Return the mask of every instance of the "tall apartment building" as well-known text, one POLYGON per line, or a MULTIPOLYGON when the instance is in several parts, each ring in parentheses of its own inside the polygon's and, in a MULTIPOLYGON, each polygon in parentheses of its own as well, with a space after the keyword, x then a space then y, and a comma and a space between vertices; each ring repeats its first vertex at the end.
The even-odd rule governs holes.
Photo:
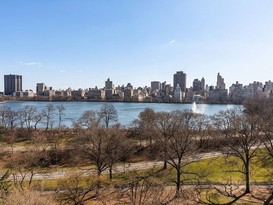
POLYGON ((158 81, 152 81, 151 84, 151 90, 152 92, 157 90, 160 91, 161 89, 161 83, 158 81))
POLYGON ((104 100, 105 98, 105 90, 101 89, 98 89, 97 86, 95 88, 89 89, 88 93, 88 97, 89 99, 98 100, 104 100))
POLYGON ((22 91, 22 76, 20 75, 13 75, 9 74, 11 75, 4 75, 4 89, 5 95, 11 95, 15 92, 20 91, 22 91))
POLYGON ((224 78, 219 74, 221 73, 218 73, 217 78, 216 89, 225 89, 225 87, 224 78))
POLYGON ((186 74, 182 71, 178 71, 174 74, 173 83, 173 90, 174 88, 174 91, 177 86, 178 84, 179 86, 180 87, 182 92, 186 92, 186 74))
POLYGON ((44 91, 47 90, 45 83, 37 83, 36 86, 36 94, 43 94, 44 91))
POLYGON ((124 91, 124 100, 127 101, 131 101, 131 100, 133 96, 133 89, 129 88, 125 88, 124 91))
POLYGON ((218 72, 217 77, 216 87, 211 86, 208 93, 208 102, 215 103, 222 103, 227 102, 228 92, 227 88, 226 90, 225 87, 224 79, 218 72))
POLYGON ((192 89, 194 91, 204 91, 205 89, 205 81, 204 76, 201 80, 197 79, 194 79, 192 89))
POLYGON ((202 89, 202 82, 200 80, 196 79, 194 79, 193 84, 193 88, 192 86, 193 91, 201 91, 202 89))
POLYGON ((243 88, 244 90, 243 84, 238 83, 238 81, 236 81, 236 84, 232 84, 229 89, 229 98, 230 102, 235 103, 242 103, 244 99, 243 92, 243 88))
POLYGON ((106 82, 105 80, 105 95, 106 99, 111 99, 113 94, 114 94, 114 86, 111 80, 108 78, 106 82))
POLYGON ((182 102, 183 96, 183 94, 179 85, 178 83, 174 91, 174 98, 175 102, 182 102))
POLYGON ((204 76, 201 80, 201 86, 202 90, 205 90, 205 81, 204 76))

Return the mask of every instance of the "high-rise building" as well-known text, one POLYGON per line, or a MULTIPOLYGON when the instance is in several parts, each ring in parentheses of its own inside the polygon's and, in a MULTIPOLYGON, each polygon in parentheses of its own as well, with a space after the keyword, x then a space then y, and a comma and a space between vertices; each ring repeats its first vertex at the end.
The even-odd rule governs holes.
POLYGON ((201 80, 201 89, 204 90, 205 88, 205 81, 204 76, 201 80))
POLYGON ((205 79, 204 78, 200 79, 202 80, 194 79, 193 84, 193 91, 203 91, 205 88, 205 79))
POLYGON ((4 75, 4 89, 5 95, 11 95, 15 92, 20 91, 22 91, 22 76, 20 75, 13 75, 9 74, 11 75, 4 75))
POLYGON ((194 91, 201 91, 202 89, 202 84, 200 80, 196 79, 194 79, 193 84, 193 88, 192 86, 193 90, 194 91))
POLYGON ((113 84, 111 80, 110 79, 109 77, 106 82, 105 80, 105 89, 108 90, 114 89, 113 88, 113 84))
POLYGON ((213 103, 220 103, 227 102, 227 97, 228 92, 225 88, 224 78, 223 78, 218 72, 217 77, 216 87, 211 86, 208 92, 208 99, 207 97, 208 102, 213 103))
POLYGON ((178 84, 179 86, 180 87, 182 92, 186 92, 186 74, 182 71, 177 71, 175 75, 174 73, 173 87, 174 91, 177 86, 178 84))
POLYGON ((43 94, 43 93, 46 89, 46 85, 43 83, 37 83, 36 86, 36 93, 39 94, 43 94))
POLYGON ((221 73, 218 73, 217 78, 216 90, 217 89, 225 89, 225 87, 224 78, 219 74, 221 73))
POLYGON ((129 87, 126 87, 124 90, 124 100, 127 101, 131 101, 131 100, 133 96, 133 89, 129 87))
POLYGON ((152 81, 151 84, 151 91, 156 91, 156 90, 160 91, 161 89, 161 83, 158 81, 152 81))
POLYGON ((175 102, 182 102, 183 96, 183 94, 179 85, 178 83, 174 91, 174 98, 175 102))
POLYGON ((105 80, 105 96, 107 100, 108 98, 108 100, 112 98, 112 96, 114 93, 114 86, 111 80, 108 78, 106 82, 105 80))

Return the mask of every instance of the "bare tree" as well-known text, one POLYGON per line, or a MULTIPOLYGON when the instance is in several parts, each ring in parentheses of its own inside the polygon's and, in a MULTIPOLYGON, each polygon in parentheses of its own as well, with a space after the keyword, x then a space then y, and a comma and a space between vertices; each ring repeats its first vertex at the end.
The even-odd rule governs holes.
POLYGON ((130 155, 132 146, 129 145, 130 143, 128 139, 126 138, 125 134, 121 129, 117 127, 113 127, 107 131, 104 141, 105 145, 106 143, 106 148, 105 153, 106 153, 109 170, 109 177, 111 181, 113 177, 112 171, 113 173, 113 168, 114 164, 120 161, 124 161, 127 160, 130 155), (127 155, 129 156, 124 156, 127 155))
POLYGON ((46 128, 44 129, 48 130, 50 124, 54 123, 53 122, 52 120, 55 108, 53 104, 48 104, 44 110, 43 109, 43 113, 46 118, 46 128))
POLYGON ((6 118, 7 124, 10 129, 14 129, 16 126, 16 122, 18 117, 18 113, 17 112, 10 109, 8 109, 8 111, 6 113, 6 118))
POLYGON ((112 122, 117 122, 118 120, 118 116, 117 111, 113 105, 111 104, 103 104, 99 112, 98 113, 99 121, 103 121, 104 125, 105 123, 106 128, 108 128, 111 121, 112 122))
POLYGON ((18 155, 13 154, 9 162, 8 167, 11 171, 11 174, 13 179, 14 187, 22 191, 26 189, 30 189, 32 188, 31 184, 32 186, 33 177, 35 173, 37 161, 36 162, 35 157, 36 153, 30 151, 26 151, 18 155))
POLYGON ((14 150, 14 144, 16 141, 16 135, 15 137, 14 133, 7 133, 5 136, 5 140, 8 145, 10 146, 11 150, 11 154, 13 154, 14 150))
POLYGON ((119 159, 121 163, 122 161, 123 165, 123 171, 125 174, 126 170, 126 162, 130 161, 129 160, 135 152, 135 150, 137 150, 133 143, 129 140, 125 140, 125 142, 124 140, 120 146, 119 159))
POLYGON ((34 120, 34 116, 36 115, 37 109, 35 106, 27 105, 25 106, 21 109, 20 109, 19 113, 21 120, 21 124, 25 124, 25 125, 27 129, 31 129, 32 125, 32 123, 34 120))
POLYGON ((205 149, 209 147, 209 142, 211 141, 212 137, 213 129, 211 124, 210 117, 206 115, 202 114, 196 114, 195 117, 195 129, 194 127, 195 132, 195 134, 194 132, 197 141, 199 141, 199 148, 201 149, 205 149))
POLYGON ((138 118, 134 123, 136 123, 138 128, 141 132, 141 136, 142 134, 144 138, 149 140, 150 146, 152 145, 153 137, 153 131, 155 126, 156 118, 156 114, 153 109, 149 108, 145 108, 144 111, 140 112, 138 118))
MULTIPOLYGON (((257 118, 252 116, 245 113, 240 109, 232 109, 227 111, 219 113, 214 116, 214 124, 218 130, 220 130, 225 138, 224 144, 222 150, 225 157, 225 162, 228 169, 223 169, 224 172, 231 173, 239 173, 243 176, 244 182, 244 188, 236 187, 230 179, 226 184, 222 184, 221 186, 213 186, 212 190, 213 189, 219 194, 223 196, 228 198, 229 202, 223 204, 233 204, 247 194, 251 193, 250 181, 251 171, 250 167, 251 167, 253 159, 257 157, 257 153, 261 143, 259 140, 259 126, 257 123, 257 118)), ((206 202, 203 201, 202 203, 209 204, 215 204, 209 195, 206 199, 206 202)))
POLYGON ((86 110, 88 111, 84 111, 84 112, 80 117, 78 120, 73 122, 73 125, 75 129, 88 128, 92 129, 93 127, 98 125, 98 120, 96 112, 92 110, 86 110))
POLYGON ((66 204, 67 203, 71 203, 74 205, 83 205, 92 200, 97 199, 97 195, 96 190, 97 186, 97 182, 95 179, 94 181, 92 176, 83 176, 83 174, 82 173, 78 171, 78 172, 67 173, 65 179, 61 179, 58 184, 61 190, 58 195, 59 195, 60 200, 66 204))
POLYGON ((167 155, 168 159, 167 163, 175 169, 176 173, 176 180, 174 181, 176 185, 176 196, 180 198, 180 193, 181 185, 190 180, 184 175, 197 175, 196 173, 190 172, 185 169, 186 166, 193 162, 194 154, 197 150, 196 145, 193 134, 195 125, 194 121, 196 114, 191 112, 183 111, 184 112, 179 111, 175 111, 171 113, 171 117, 172 125, 170 134, 169 139, 167 142, 167 155))
POLYGON ((9 121, 9 116, 11 117, 14 115, 10 115, 13 113, 10 107, 6 106, 2 106, 1 108, 0 106, 0 125, 4 127, 4 128, 8 128, 10 124, 11 127, 13 127, 12 123, 14 122, 13 119, 15 118, 12 118, 12 121, 9 121))
POLYGON ((23 190, 13 189, 11 193, 8 195, 3 204, 22 205, 55 205, 59 204, 54 199, 54 195, 52 194, 46 194, 38 190, 28 189, 23 190))
MULTIPOLYGON (((273 162, 273 102, 270 100, 266 100, 262 99, 264 100, 259 100, 245 101, 244 104, 244 109, 245 107, 244 113, 253 119, 255 119, 256 125, 260 128, 259 139, 260 139, 262 144, 265 148, 267 152, 263 154, 260 158, 261 162, 265 164, 269 164, 273 162)), ((269 189, 269 194, 266 198, 262 198, 259 196, 257 197, 263 200, 265 205, 270 204, 273 199, 273 188, 269 189)), ((271 166, 268 171, 270 176, 264 176, 267 177, 271 177, 272 179, 273 174, 271 166)))
POLYGON ((106 137, 107 137, 107 131, 105 128, 97 127, 93 127, 95 128, 85 130, 81 129, 79 132, 74 145, 75 146, 75 150, 79 150, 79 154, 83 159, 87 159, 88 161, 96 166, 97 176, 98 179, 97 194, 99 193, 100 183, 100 179, 102 172, 109 168, 108 157, 106 153, 107 145, 108 141, 106 137))
POLYGON ((11 190, 11 180, 9 179, 10 173, 9 169, 8 171, 4 171, 6 172, 2 174, 1 172, 0 177, 0 203, 2 204, 6 204, 4 203, 6 199, 6 198, 11 190))
POLYGON ((46 136, 41 133, 36 133, 31 136, 31 140, 32 144, 27 147, 27 149, 19 153, 14 153, 11 157, 7 167, 11 170, 11 174, 13 178, 13 182, 15 187, 20 190, 31 189, 33 184, 33 178, 36 173, 37 173, 37 169, 40 167, 44 167, 49 165, 48 160, 47 152, 48 144, 46 137, 46 136))
POLYGON ((100 176, 102 172, 108 168, 109 167, 108 162, 108 157, 105 152, 107 147, 106 143, 105 138, 107 134, 105 129, 101 128, 94 128, 94 129, 82 132, 79 140, 79 144, 77 146, 78 148, 85 158, 89 159, 90 161, 96 165, 97 171, 98 176, 100 176))
POLYGON ((234 171, 238 172, 243 174, 245 178, 245 193, 250 193, 250 176, 251 174, 250 169, 251 163, 254 157, 257 156, 257 152, 259 148, 261 143, 259 140, 259 130, 257 127, 256 120, 253 121, 253 118, 243 113, 235 113, 235 115, 232 119, 232 124, 231 131, 227 133, 227 145, 226 156, 228 157, 232 156, 234 157, 243 163, 243 167, 240 169, 234 171))
POLYGON ((48 149, 50 148, 51 144, 50 137, 49 139, 48 134, 43 131, 35 131, 37 132, 33 132, 30 139, 32 144, 28 148, 37 152, 41 152, 41 154, 45 154, 48 149))
POLYGON ((168 153, 168 142, 172 134, 173 136, 174 132, 173 134, 174 130, 173 131, 174 126, 172 117, 173 117, 171 113, 165 112, 157 112, 156 114, 155 125, 152 130, 153 136, 154 139, 157 144, 157 147, 162 150, 162 155, 164 155, 159 157, 162 157, 164 162, 163 169, 167 169, 168 153))
POLYGON ((185 168, 187 165, 193 162, 193 155, 197 149, 195 139, 196 132, 198 132, 196 119, 197 115, 191 112, 183 111, 174 111, 169 113, 167 112, 159 112, 155 113, 155 124, 151 127, 156 146, 161 150, 164 163, 163 169, 166 169, 168 163, 175 170, 176 174, 175 180, 171 180, 176 184, 176 194, 177 198, 180 197, 181 186, 185 181, 187 177, 184 175, 192 175, 196 173, 189 173, 185 168))
POLYGON ((63 105, 58 106, 56 107, 58 112, 58 129, 60 129, 62 124, 62 119, 65 114, 64 112, 65 108, 63 105))
POLYGON ((44 113, 40 112, 42 113, 38 113, 33 117, 34 129, 37 130, 38 123, 40 123, 43 119, 45 117, 44 113))
POLYGON ((172 189, 168 191, 166 187, 161 183, 159 182, 157 178, 153 176, 153 173, 142 176, 134 172, 130 174, 129 178, 129 182, 118 188, 118 194, 119 192, 118 199, 119 197, 118 202, 123 204, 136 205, 148 205, 152 204, 156 205, 167 204, 171 201, 173 197, 171 193, 172 193, 172 189))

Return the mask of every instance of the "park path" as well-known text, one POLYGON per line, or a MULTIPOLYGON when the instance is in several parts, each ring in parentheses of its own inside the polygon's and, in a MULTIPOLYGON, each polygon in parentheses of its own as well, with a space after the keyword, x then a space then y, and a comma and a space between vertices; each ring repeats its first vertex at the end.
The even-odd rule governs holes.
MULTIPOLYGON (((70 170, 68 170, 60 168, 58 170, 50 172, 43 172, 37 173, 33 176, 33 180, 42 180, 57 179, 62 178, 71 173, 74 171, 79 171, 83 173, 83 175, 87 176, 91 174, 96 174, 96 169, 94 168, 80 168, 80 166, 77 170, 77 168, 70 170)), ((115 165, 113 169, 113 173, 122 173, 130 171, 138 170, 142 170, 163 166, 164 161, 144 161, 142 162, 128 163, 115 165)), ((220 156, 223 153, 219 152, 211 152, 209 153, 205 153, 199 154, 191 159, 188 159, 193 161, 202 159, 206 159, 220 156)), ((108 169, 103 172, 104 174, 108 173, 108 169)))

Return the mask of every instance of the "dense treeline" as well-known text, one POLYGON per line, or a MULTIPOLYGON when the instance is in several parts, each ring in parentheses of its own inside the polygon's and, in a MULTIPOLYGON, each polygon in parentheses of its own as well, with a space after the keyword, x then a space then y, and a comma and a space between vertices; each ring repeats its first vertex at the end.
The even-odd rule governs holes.
POLYGON ((64 107, 48 105, 42 112, 38 112, 36 108, 31 106, 26 106, 16 112, 5 106, 0 108, 0 129, 2 144, 6 143, 11 148, 2 151, 1 156, 3 167, 3 175, 0 181, 1 198, 3 203, 9 203, 11 193, 18 193, 22 196, 37 195, 37 190, 43 190, 43 185, 35 180, 35 176, 53 175, 66 168, 74 171, 66 172, 65 179, 60 179, 56 189, 56 199, 50 198, 50 202, 45 201, 38 204, 85 204, 90 202, 112 204, 198 204, 232 204, 243 198, 250 196, 261 203, 270 204, 273 198, 273 190, 268 186, 258 189, 252 184, 255 180, 253 166, 259 164, 268 168, 268 172, 263 173, 264 183, 272 182, 273 150, 273 101, 245 101, 244 107, 220 112, 212 116, 208 116, 187 111, 157 112, 147 107, 133 122, 131 126, 126 128, 117 123, 118 119, 117 110, 110 104, 104 104, 98 112, 91 110, 84 112, 81 117, 73 122, 73 127, 69 129, 62 125, 64 107), (199 160, 216 156, 223 161, 218 168, 221 172, 239 174, 241 181, 239 183, 232 179, 212 180, 213 169, 209 166, 195 165, 199 160), (58 115, 57 128, 53 128, 52 114, 58 115), (38 129, 39 122, 45 125, 43 129, 38 129), (153 162, 159 162, 154 166, 147 166, 153 162), (137 162, 141 168, 132 166, 137 162), (25 146, 14 146, 20 142, 25 146), (192 166, 200 166, 196 169, 188 168, 192 166))

